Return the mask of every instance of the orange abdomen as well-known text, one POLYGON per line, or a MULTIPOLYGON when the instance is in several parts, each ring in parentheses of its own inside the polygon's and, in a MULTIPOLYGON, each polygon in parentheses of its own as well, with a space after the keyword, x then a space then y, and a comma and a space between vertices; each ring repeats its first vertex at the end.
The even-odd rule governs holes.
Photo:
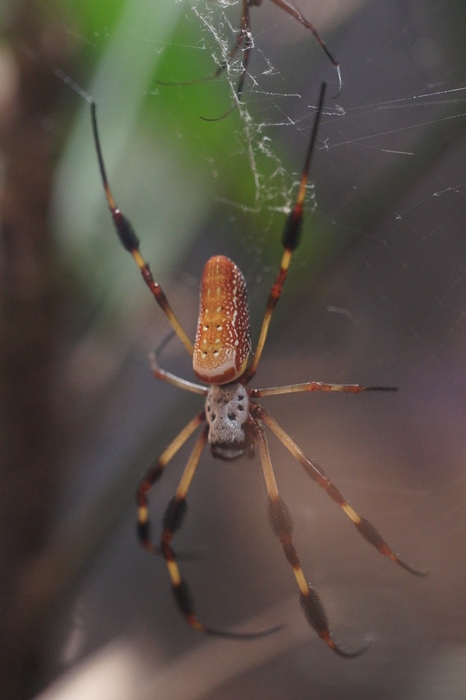
POLYGON ((230 259, 224 256, 214 256, 208 260, 204 268, 201 284, 198 324, 194 346, 193 361, 193 369, 198 378, 209 384, 225 384, 238 379, 245 371, 251 349, 250 331, 246 284, 241 271, 230 259))

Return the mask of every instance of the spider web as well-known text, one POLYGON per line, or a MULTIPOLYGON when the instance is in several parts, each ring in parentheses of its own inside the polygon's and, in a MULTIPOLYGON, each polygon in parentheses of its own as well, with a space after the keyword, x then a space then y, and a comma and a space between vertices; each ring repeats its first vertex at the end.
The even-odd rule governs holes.
MULTIPOLYGON (((317 664, 309 664, 310 655, 321 653, 310 632, 270 651, 265 659, 248 647, 237 673, 203 681, 198 653, 206 664, 218 647, 191 639, 168 604, 154 605, 154 590, 168 602, 169 592, 161 561, 143 570, 131 536, 102 559, 107 563, 79 595, 85 618, 84 633, 69 623, 66 664, 135 624, 129 636, 145 674, 165 697, 287 696, 325 698, 329 687, 349 698, 382 697, 423 697, 421 688, 439 683, 449 667, 460 688, 464 636, 460 618, 466 574, 459 544, 465 527, 464 430, 466 299, 465 192, 466 64, 464 58, 464 4, 454 0, 437 3, 329 3, 330 17, 320 16, 313 3, 299 3, 300 10, 316 25, 342 66, 343 90, 337 98, 328 97, 314 160, 302 244, 295 256, 288 286, 275 316, 257 382, 270 385, 311 379, 400 386, 399 394, 328 401, 334 397, 289 397, 269 408, 309 455, 314 456, 357 507, 413 562, 433 572, 421 587, 375 560, 339 522, 334 511, 278 447, 274 453, 280 489, 294 516, 297 546, 310 579, 322 590, 339 638, 355 645, 366 628, 381 636, 355 671, 336 666, 322 654, 317 664), (127 612, 120 605, 128 588, 134 593, 127 612), (121 575, 113 602, 105 593, 121 575), (100 628, 91 618, 98 609, 104 621, 100 628), (180 664, 191 680, 176 676, 180 664), (141 652, 147 641, 155 656, 141 652)), ((172 301, 187 328, 194 328, 197 301, 195 290, 206 257, 219 252, 233 256, 244 270, 251 289, 255 329, 275 270, 284 215, 292 205, 322 77, 336 90, 335 72, 307 30, 266 1, 251 9, 252 53, 242 102, 226 119, 209 124, 198 117, 220 117, 232 104, 240 71, 241 55, 217 80, 169 87, 159 81, 186 82, 209 75, 228 55, 240 21, 237 3, 120 3, 106 29, 68 23, 69 34, 80 48, 88 47, 93 68, 84 85, 97 101, 105 156, 117 203, 131 216, 156 276, 161 270, 172 301)), ((95 296, 97 324, 75 346, 67 380, 85 399, 102 390, 106 408, 93 414, 100 427, 71 457, 72 492, 63 494, 63 510, 108 488, 110 465, 119 464, 130 492, 140 470, 198 408, 192 397, 172 398, 169 390, 151 385, 142 356, 167 334, 130 262, 107 244, 110 229, 99 186, 85 103, 61 166, 57 191, 57 226, 63 246, 74 256, 95 296)), ((257 468, 222 469, 206 461, 205 472, 196 478, 188 531, 180 536, 180 549, 202 551, 200 561, 182 562, 202 615, 231 624, 230 612, 240 610, 239 621, 270 605, 295 593, 258 503, 257 468), (228 573, 226 577, 208 562, 216 557, 228 573)), ((170 497, 187 454, 183 451, 156 497, 158 512, 170 497)), ((170 344, 163 365, 185 377, 189 369, 182 353, 170 344)), ((133 513, 128 505, 126 529, 131 531, 133 513)))

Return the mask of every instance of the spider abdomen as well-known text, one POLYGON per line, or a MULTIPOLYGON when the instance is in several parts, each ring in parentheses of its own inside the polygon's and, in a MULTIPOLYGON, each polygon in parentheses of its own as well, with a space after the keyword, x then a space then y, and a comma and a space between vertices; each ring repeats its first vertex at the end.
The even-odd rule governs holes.
POLYGON ((235 459, 243 454, 248 445, 248 440, 245 428, 249 415, 249 397, 246 389, 243 384, 237 382, 227 385, 212 385, 207 394, 205 408, 206 419, 209 426, 208 439, 213 455, 226 460, 235 459))
POLYGON ((203 381, 209 384, 225 384, 236 380, 245 372, 251 348, 250 331, 246 284, 241 271, 230 259, 224 256, 213 256, 205 264, 201 283, 199 316, 193 356, 193 368, 196 375, 203 381))

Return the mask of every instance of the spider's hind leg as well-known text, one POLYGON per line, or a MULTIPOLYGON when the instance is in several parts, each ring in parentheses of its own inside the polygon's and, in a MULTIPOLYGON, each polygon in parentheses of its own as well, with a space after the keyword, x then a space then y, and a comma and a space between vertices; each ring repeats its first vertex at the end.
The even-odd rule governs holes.
MULTIPOLYGON (((178 609, 188 623, 192 628, 205 634, 235 639, 253 639, 263 637, 273 633, 282 627, 277 626, 256 632, 248 633, 240 633, 218 630, 205 625, 196 617, 192 596, 188 585, 182 576, 177 561, 176 556, 171 544, 175 534, 181 527, 187 510, 186 497, 202 453, 207 442, 208 426, 205 427, 195 443, 177 488, 175 495, 171 500, 165 512, 163 520, 163 529, 159 547, 155 547, 149 540, 147 501, 145 494, 151 479, 143 480, 138 491, 139 513, 139 537, 144 547, 155 554, 161 554, 165 561, 170 579, 174 598, 178 609)), ((190 423, 175 441, 178 448, 184 443, 187 438, 184 433, 194 429, 203 417, 203 412, 190 423)), ((158 478, 161 467, 156 464, 149 475, 153 481, 154 473, 158 478)))
POLYGON ((342 649, 332 638, 326 613, 320 598, 314 588, 307 582, 296 550, 292 540, 292 523, 288 508, 279 495, 266 438, 261 426, 256 421, 255 428, 255 435, 258 448, 267 492, 269 517, 273 532, 280 541, 286 558, 291 567, 299 589, 301 607, 309 624, 323 641, 338 655, 345 658, 354 658, 364 652, 369 645, 365 644, 354 651, 349 652, 342 649))
POLYGON ((256 416, 268 426, 280 441, 290 452, 301 465, 309 476, 315 481, 342 510, 354 525, 361 536, 370 544, 382 554, 404 569, 417 576, 426 576, 427 572, 418 570, 401 559, 390 547, 373 525, 354 510, 339 490, 327 476, 321 467, 307 458, 305 454, 268 412, 259 405, 255 405, 256 416))

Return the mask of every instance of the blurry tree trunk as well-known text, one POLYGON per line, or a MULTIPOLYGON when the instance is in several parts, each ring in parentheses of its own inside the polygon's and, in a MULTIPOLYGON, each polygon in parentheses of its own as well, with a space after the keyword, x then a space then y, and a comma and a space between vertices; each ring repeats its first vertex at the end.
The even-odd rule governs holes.
POLYGON ((8 26, 12 61, 7 62, 11 84, 0 114, 0 143, 3 175, 0 192, 1 258, 0 297, 0 379, 1 383, 0 416, 0 698, 29 698, 34 689, 35 671, 39 657, 40 633, 32 606, 23 607, 21 592, 31 564, 46 540, 60 466, 60 429, 52 407, 50 383, 56 351, 57 289, 53 250, 48 219, 54 158, 53 131, 50 118, 55 99, 61 88, 55 76, 22 52, 22 47, 30 48, 46 61, 63 65, 63 43, 55 27, 49 27, 30 2, 17 2, 13 7, 8 26))

